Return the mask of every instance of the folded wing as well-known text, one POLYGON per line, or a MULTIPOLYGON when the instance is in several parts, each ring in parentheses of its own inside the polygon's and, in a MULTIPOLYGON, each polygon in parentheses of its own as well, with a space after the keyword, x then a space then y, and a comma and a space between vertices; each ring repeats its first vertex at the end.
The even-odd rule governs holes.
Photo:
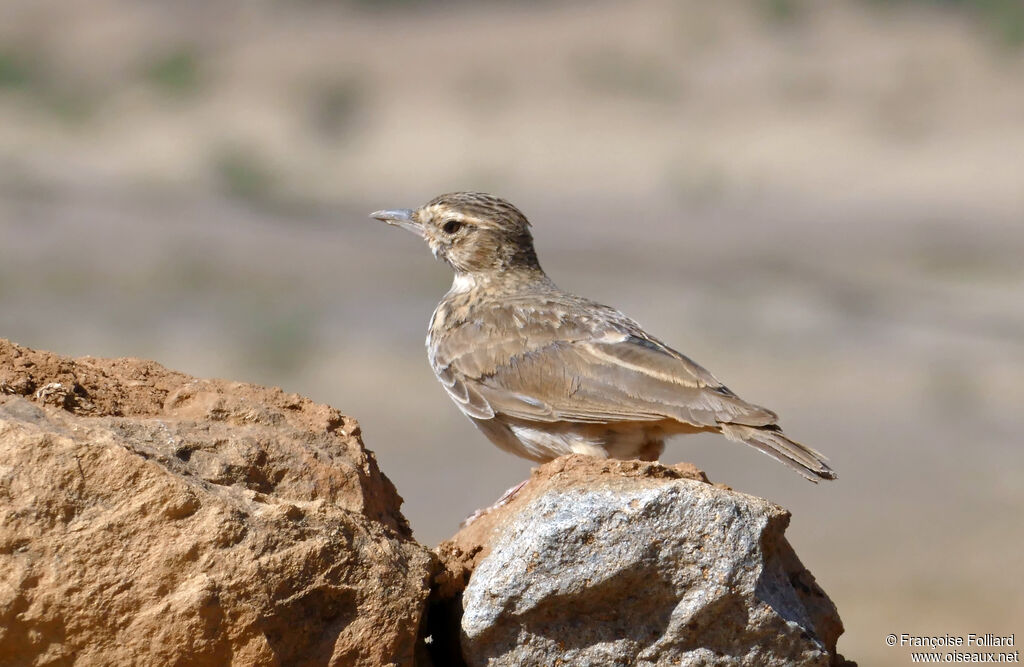
MULTIPOLYGON (((531 313, 505 315, 505 321, 485 332, 478 331, 487 324, 466 324, 467 330, 456 332, 435 348, 432 360, 433 368, 451 396, 469 416, 486 420, 497 414, 533 421, 561 421, 599 423, 629 421, 657 421, 669 418, 700 427, 714 427, 723 422, 754 426, 773 425, 778 417, 770 410, 744 402, 697 363, 643 333, 638 324, 609 309, 616 317, 577 321, 548 315, 546 319, 530 318, 531 313), (529 326, 516 325, 519 321, 529 319, 529 326)), ((503 313, 492 313, 498 319, 503 313)))

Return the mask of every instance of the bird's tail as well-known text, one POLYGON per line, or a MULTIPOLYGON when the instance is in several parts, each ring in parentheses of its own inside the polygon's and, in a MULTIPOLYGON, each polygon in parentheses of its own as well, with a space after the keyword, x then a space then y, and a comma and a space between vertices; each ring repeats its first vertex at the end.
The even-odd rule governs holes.
POLYGON ((731 440, 745 443, 772 457, 793 469, 810 481, 815 483, 820 479, 836 479, 837 475, 826 462, 827 458, 817 451, 789 438, 776 426, 759 427, 736 424, 720 423, 721 433, 731 440))

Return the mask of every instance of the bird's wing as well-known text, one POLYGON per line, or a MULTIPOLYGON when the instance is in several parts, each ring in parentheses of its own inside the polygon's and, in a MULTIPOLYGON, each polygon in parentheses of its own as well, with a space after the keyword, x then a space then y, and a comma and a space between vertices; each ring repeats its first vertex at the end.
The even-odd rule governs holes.
POLYGON ((610 308, 588 304, 587 315, 569 316, 580 309, 525 307, 512 303, 491 311, 486 321, 467 323, 438 341, 432 352, 432 366, 451 396, 469 416, 487 420, 498 414, 533 421, 565 421, 599 423, 622 421, 655 421, 669 418, 697 426, 715 426, 721 422, 757 426, 774 424, 777 418, 770 410, 744 402, 700 365, 645 334, 637 324, 610 308))

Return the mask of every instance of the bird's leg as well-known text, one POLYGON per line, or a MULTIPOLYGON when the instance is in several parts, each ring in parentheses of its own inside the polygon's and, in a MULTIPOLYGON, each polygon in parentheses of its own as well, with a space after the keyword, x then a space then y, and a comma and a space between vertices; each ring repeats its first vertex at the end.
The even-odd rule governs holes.
POLYGON ((491 509, 495 509, 504 505, 511 501, 515 496, 527 483, 530 479, 527 479, 508 489, 491 507, 491 509))
POLYGON ((505 505, 513 499, 529 480, 527 479, 510 488, 494 503, 487 508, 479 509, 474 512, 460 523, 460 529, 465 528, 484 515, 505 505))
POLYGON ((646 441, 637 453, 636 458, 643 461, 651 461, 658 462, 665 448, 664 438, 654 438, 646 441))

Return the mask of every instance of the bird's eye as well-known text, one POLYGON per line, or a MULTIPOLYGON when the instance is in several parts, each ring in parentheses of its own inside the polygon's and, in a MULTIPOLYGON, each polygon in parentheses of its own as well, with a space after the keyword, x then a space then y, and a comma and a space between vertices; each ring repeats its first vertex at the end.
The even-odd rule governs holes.
POLYGON ((463 227, 463 223, 457 220, 449 220, 445 222, 442 228, 445 233, 450 235, 455 233, 463 227))

